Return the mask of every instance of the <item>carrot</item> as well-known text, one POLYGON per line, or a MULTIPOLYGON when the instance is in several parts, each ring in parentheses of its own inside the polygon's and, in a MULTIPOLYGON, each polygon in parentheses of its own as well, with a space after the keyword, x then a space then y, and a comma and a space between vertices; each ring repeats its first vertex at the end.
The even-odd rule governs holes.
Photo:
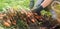
POLYGON ((15 20, 11 23, 14 25, 16 25, 16 20, 15 20))
POLYGON ((6 21, 10 24, 11 24, 11 21, 9 20, 6 21))
POLYGON ((9 27, 11 26, 9 23, 4 21, 3 24, 4 26, 9 27))
POLYGON ((14 22, 11 24, 16 25, 16 23, 14 22))
POLYGON ((33 19, 30 20, 34 23, 36 21, 33 19))

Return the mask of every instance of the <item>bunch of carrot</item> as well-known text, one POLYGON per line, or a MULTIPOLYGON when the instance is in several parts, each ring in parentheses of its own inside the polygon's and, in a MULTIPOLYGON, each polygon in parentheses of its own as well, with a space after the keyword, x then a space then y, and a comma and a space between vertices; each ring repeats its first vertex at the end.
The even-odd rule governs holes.
MULTIPOLYGON (((32 23, 36 23, 37 24, 39 22, 43 22, 44 23, 45 21, 49 21, 49 22, 54 24, 50 24, 53 26, 55 23, 52 22, 54 21, 55 22, 57 21, 51 20, 52 19, 47 17, 49 16, 43 15, 45 16, 40 16, 35 13, 31 12, 32 11, 27 11, 23 9, 21 10, 14 10, 10 8, 8 10, 7 8, 7 13, 3 13, 2 16, 3 14, 2 18, 0 18, 1 19, 3 19, 3 23, 1 23, 5 26, 9 27, 13 25, 17 26, 19 23, 18 21, 20 20, 21 21, 21 20, 27 24, 28 25, 32 23)), ((20 22, 20 23, 21 23, 22 22, 20 22)), ((24 24, 24 23, 23 22, 23 24, 24 24)))

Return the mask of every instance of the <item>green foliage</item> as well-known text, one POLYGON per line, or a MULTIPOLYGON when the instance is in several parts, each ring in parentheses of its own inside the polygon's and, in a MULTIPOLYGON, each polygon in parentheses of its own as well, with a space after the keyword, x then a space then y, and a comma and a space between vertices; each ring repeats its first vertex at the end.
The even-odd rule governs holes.
POLYGON ((0 9, 2 12, 3 8, 4 8, 8 6, 13 7, 15 7, 20 6, 17 8, 21 7, 27 9, 28 8, 29 10, 29 6, 30 0, 0 0, 0 9))
POLYGON ((52 15, 51 12, 50 12, 43 10, 41 11, 41 15, 45 15, 50 16, 52 15))
MULTIPOLYGON (((28 10, 29 8, 30 0, 0 0, 0 11, 3 11, 3 8, 6 8, 7 6, 14 7, 18 7, 19 8, 20 7, 28 10)), ((35 0, 35 1, 36 1, 37 0, 35 0)))
POLYGON ((17 20, 17 25, 19 28, 20 29, 29 29, 28 25, 27 24, 27 23, 22 20, 17 20))

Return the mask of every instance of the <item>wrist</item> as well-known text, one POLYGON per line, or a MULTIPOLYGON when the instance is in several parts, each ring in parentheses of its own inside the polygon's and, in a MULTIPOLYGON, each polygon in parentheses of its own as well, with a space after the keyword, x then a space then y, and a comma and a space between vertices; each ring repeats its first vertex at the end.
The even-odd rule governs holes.
POLYGON ((43 10, 44 8, 41 6, 40 6, 34 10, 36 10, 36 13, 38 11, 39 12, 43 10))

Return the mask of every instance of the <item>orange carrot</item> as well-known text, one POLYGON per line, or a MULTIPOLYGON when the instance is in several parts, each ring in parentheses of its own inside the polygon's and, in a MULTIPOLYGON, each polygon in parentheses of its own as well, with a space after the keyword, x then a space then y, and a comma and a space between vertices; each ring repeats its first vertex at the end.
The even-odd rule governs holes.
POLYGON ((3 22, 3 25, 7 27, 8 27, 12 26, 7 22, 3 22))

